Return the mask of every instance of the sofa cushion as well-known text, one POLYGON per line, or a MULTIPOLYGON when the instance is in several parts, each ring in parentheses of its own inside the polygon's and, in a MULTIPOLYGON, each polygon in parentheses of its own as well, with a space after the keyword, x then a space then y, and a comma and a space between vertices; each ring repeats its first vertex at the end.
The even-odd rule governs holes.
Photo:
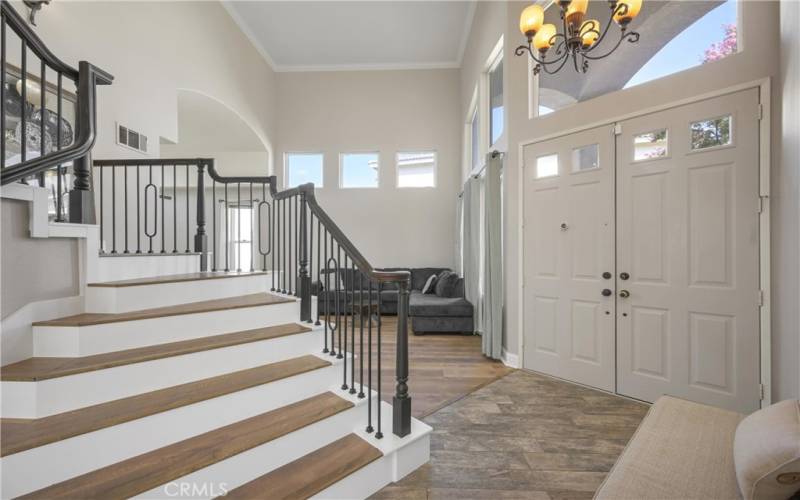
POLYGON ((427 294, 423 294, 419 291, 415 290, 411 294, 409 301, 409 316, 439 317, 472 317, 473 313, 473 305, 465 299, 460 297, 454 297, 450 298, 427 294))
POLYGON ((437 275, 444 271, 450 271, 446 268, 411 268, 411 286, 412 290, 421 290, 424 286, 428 278, 433 274, 437 275))
POLYGON ((439 274, 436 280, 435 293, 438 297, 447 298, 452 298, 457 297, 456 290, 459 278, 457 274, 449 271, 444 271, 439 274))
POLYGON ((733 460, 733 446, 736 427, 744 416, 738 413, 667 396, 663 396, 654 404, 595 495, 595 499, 611 500, 716 499, 735 499, 740 497, 733 460))
POLYGON ((397 289, 391 290, 382 290, 380 294, 380 298, 382 302, 398 302, 399 293, 397 289))
POLYGON ((742 420, 735 433, 734 448, 734 457, 737 479, 744 500, 781 500, 789 498, 800 489, 800 408, 798 400, 785 400, 755 412, 742 420))

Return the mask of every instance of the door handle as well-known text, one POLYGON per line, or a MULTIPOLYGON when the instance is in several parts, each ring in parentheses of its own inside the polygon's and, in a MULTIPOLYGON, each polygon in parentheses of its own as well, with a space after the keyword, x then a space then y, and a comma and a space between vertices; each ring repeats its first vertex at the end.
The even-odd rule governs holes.
POLYGON ((630 292, 627 290, 624 289, 619 292, 619 296, 623 298, 627 298, 630 296, 630 292))
POLYGON ((613 292, 609 289, 607 288, 602 290, 601 294, 605 297, 611 296, 613 292))

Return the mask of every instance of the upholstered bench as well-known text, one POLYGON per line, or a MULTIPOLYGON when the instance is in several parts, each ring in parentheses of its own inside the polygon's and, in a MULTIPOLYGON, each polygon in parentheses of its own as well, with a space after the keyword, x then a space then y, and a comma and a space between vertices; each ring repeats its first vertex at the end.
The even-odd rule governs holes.
POLYGON ((709 499, 782 500, 792 497, 800 488, 800 408, 797 400, 786 400, 746 416, 737 413, 664 395, 654 404, 595 495, 598 500, 636 500, 709 499))

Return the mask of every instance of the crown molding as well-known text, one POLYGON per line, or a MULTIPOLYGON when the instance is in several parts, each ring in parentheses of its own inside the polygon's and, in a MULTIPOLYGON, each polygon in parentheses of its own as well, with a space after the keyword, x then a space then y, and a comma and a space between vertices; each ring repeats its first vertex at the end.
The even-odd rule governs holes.
POLYGON ((463 30, 456 60, 450 61, 419 63, 384 63, 346 64, 318 65, 278 65, 258 40, 246 23, 231 4, 229 0, 219 0, 230 17, 273 71, 278 73, 301 72, 367 71, 427 70, 442 69, 460 69, 474 19, 477 1, 469 2, 468 10, 463 30))

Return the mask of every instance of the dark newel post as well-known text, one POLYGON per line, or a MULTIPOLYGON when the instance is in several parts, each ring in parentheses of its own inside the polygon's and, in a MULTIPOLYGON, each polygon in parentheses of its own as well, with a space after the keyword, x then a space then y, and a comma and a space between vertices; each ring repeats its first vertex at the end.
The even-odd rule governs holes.
POLYGON ((95 224, 95 209, 90 177, 91 167, 91 152, 84 157, 73 160, 73 167, 74 179, 73 188, 69 193, 69 222, 80 224, 95 224))
POLYGON ((311 294, 310 277, 308 271, 307 210, 307 202, 305 190, 300 190, 300 196, 299 252, 300 250, 299 270, 298 289, 301 300, 301 321, 307 322, 311 322, 311 294))
POLYGON ((197 229, 194 238, 194 251, 200 253, 200 270, 205 273, 208 269, 207 235, 205 229, 205 210, 204 187, 204 169, 205 165, 202 163, 198 163, 197 168, 198 175, 197 182, 197 195, 196 218, 197 229))
POLYGON ((408 394, 408 318, 410 277, 399 283, 399 296, 398 300, 396 368, 396 376, 397 382, 395 395, 393 399, 393 433, 399 437, 403 437, 409 434, 411 429, 411 399, 408 394))

